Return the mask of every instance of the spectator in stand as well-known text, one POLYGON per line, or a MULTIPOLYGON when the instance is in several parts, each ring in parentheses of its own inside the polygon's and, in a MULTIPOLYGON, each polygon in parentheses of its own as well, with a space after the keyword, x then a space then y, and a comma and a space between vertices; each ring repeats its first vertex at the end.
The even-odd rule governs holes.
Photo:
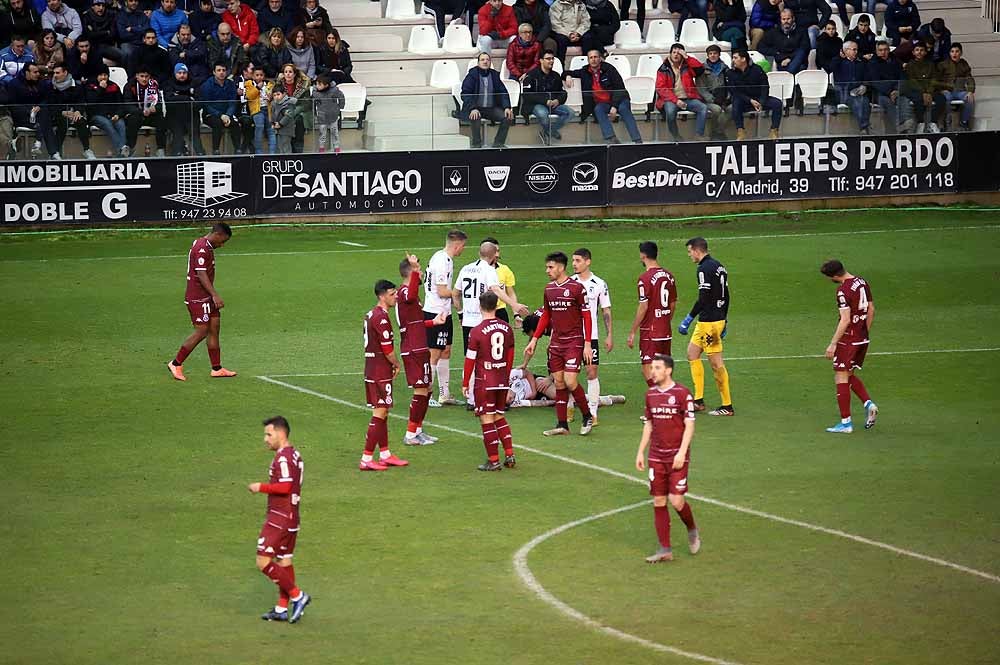
POLYGON ((202 109, 202 121, 212 129, 212 155, 219 155, 224 131, 228 130, 235 152, 239 151, 241 140, 240 126, 236 120, 237 102, 237 87, 235 82, 228 78, 228 69, 224 63, 215 63, 212 76, 198 88, 197 97, 202 109))
POLYGON ((84 34, 77 40, 76 45, 67 52, 67 56, 64 62, 75 79, 80 82, 86 82, 94 79, 101 66, 104 64, 102 59, 94 52, 88 35, 84 34))
MULTIPOLYGON (((531 25, 536 39, 541 44, 543 49, 550 49, 554 51, 558 48, 556 42, 552 37, 548 6, 544 0, 517 0, 514 6, 515 15, 519 24, 527 23, 531 25)), ((643 6, 640 4, 640 13, 643 6)))
POLYGON ((713 126, 711 137, 717 140, 726 140, 726 127, 730 115, 725 110, 729 103, 729 97, 726 85, 726 78, 729 68, 721 59, 721 48, 715 44, 707 46, 706 53, 706 60, 703 64, 703 70, 696 79, 698 93, 707 106, 713 126))
POLYGON ((732 50, 747 47, 747 34, 746 30, 747 18, 746 10, 742 0, 717 0, 714 5, 715 13, 715 22, 713 28, 713 33, 717 41, 729 42, 732 50))
POLYGON ((25 65, 36 62, 32 50, 28 47, 24 36, 15 33, 12 37, 10 46, 0 51, 0 85, 1 85, 18 76, 25 65))
POLYGON ((603 138, 607 144, 619 144, 612 122, 616 116, 620 115, 633 143, 642 144, 642 138, 631 110, 631 100, 620 75, 614 67, 604 62, 603 52, 592 48, 587 54, 588 66, 575 70, 564 71, 563 77, 567 87, 572 87, 573 83, 570 78, 580 79, 583 100, 581 116, 585 119, 590 113, 594 115, 601 129, 603 138))
POLYGON ((849 25, 849 19, 846 8, 847 1, 849 1, 854 9, 854 13, 859 13, 863 11, 864 4, 862 0, 832 0, 833 4, 837 6, 840 19, 845 26, 849 25))
POLYGON ((315 53, 312 45, 308 40, 306 36, 305 31, 302 27, 297 27, 292 30, 288 37, 287 49, 290 55, 292 63, 312 81, 315 79, 317 72, 315 53))
POLYGON ((129 153, 134 155, 139 129, 144 126, 154 127, 156 146, 156 157, 165 157, 166 139, 166 122, 159 105, 160 97, 160 87, 158 81, 152 77, 148 67, 140 64, 133 79, 129 81, 123 94, 125 111, 126 141, 129 153))
POLYGON ((541 52, 541 44, 535 40, 531 24, 525 22, 519 26, 517 37, 508 45, 505 63, 512 79, 522 81, 527 72, 538 66, 541 52))
POLYGON ((694 113, 696 117, 695 133, 700 138, 704 138, 709 110, 697 89, 696 78, 703 70, 703 65, 698 59, 687 55, 682 44, 676 43, 671 46, 669 54, 657 71, 656 82, 656 95, 655 106, 666 120, 671 136, 676 143, 681 141, 677 121, 677 114, 681 111, 688 111, 694 113))
POLYGON ((528 71, 522 80, 522 115, 532 114, 540 123, 539 137, 543 144, 550 145, 552 139, 561 140, 561 129, 574 115, 573 110, 565 105, 567 94, 563 87, 561 75, 554 71, 555 55, 553 49, 545 49, 542 53, 539 66, 528 71))
POLYGON ((317 51, 317 67, 320 74, 330 74, 333 81, 338 85, 355 82, 351 75, 353 68, 348 43, 341 40, 338 29, 333 28, 325 38, 325 42, 317 51))
POLYGON ((829 20, 824 26, 823 32, 817 37, 816 44, 816 55, 815 59, 817 67, 827 72, 831 72, 831 65, 834 58, 839 56, 843 47, 843 41, 837 33, 837 28, 836 24, 833 20, 829 20))
POLYGON ((936 63, 943 61, 950 57, 951 42, 951 32, 946 26, 943 18, 938 17, 933 19, 931 22, 920 27, 917 33, 917 37, 927 42, 933 42, 933 45, 929 47, 928 58, 936 63))
MULTIPOLYGON (((244 50, 248 52, 257 43, 259 36, 259 27, 254 12, 248 5, 244 5, 238 0, 229 0, 226 11, 222 14, 222 20, 230 26, 236 39, 241 43, 244 50)), ((241 71, 242 69, 232 71, 241 71)))
POLYGON ((117 34, 116 21, 116 11, 108 7, 107 0, 93 0, 90 8, 82 14, 81 19, 84 28, 84 32, 90 38, 92 50, 102 58, 107 59, 119 64, 124 64, 123 53, 116 45, 119 39, 117 34))
POLYGON ((943 125, 948 111, 948 102, 943 94, 937 66, 929 57, 927 44, 918 40, 912 47, 913 60, 909 62, 905 68, 906 77, 901 86, 902 93, 912 102, 915 121, 924 123, 924 133, 937 133, 943 125))
POLYGON ((176 8, 176 0, 161 0, 161 7, 152 13, 150 20, 150 26, 155 32, 159 44, 164 50, 168 48, 180 25, 188 22, 187 14, 176 8))
POLYGON ((845 43, 849 41, 857 43, 859 56, 864 60, 871 60, 875 54, 875 49, 876 35, 871 26, 870 19, 866 14, 859 17, 856 27, 848 32, 844 39, 845 43))
POLYGON ((483 135, 482 124, 483 120, 496 121, 499 125, 493 144, 494 148, 504 148, 510 124, 515 120, 508 92, 498 73, 492 69, 491 55, 487 52, 481 52, 477 59, 477 66, 470 69, 462 83, 461 90, 462 101, 461 117, 469 121, 472 127, 471 148, 481 148, 483 144, 483 135))
POLYGON ((286 88, 277 84, 272 92, 272 100, 270 104, 270 111, 271 125, 276 135, 277 154, 292 154, 294 150, 293 144, 300 118, 300 114, 296 98, 287 95, 286 88))
POLYGON ((64 44, 59 40, 55 32, 50 29, 44 29, 38 42, 36 42, 35 59, 41 70, 43 78, 51 76, 51 68, 56 64, 64 62, 66 58, 66 52, 64 44))
POLYGON ((102 130, 112 144, 115 156, 128 157, 126 142, 126 132, 123 117, 123 99, 121 90, 109 77, 109 69, 105 64, 98 71, 95 79, 86 85, 86 98, 91 122, 102 130))
POLYGON ((282 0, 267 0, 266 6, 261 9, 257 14, 257 21, 260 34, 265 35, 269 33, 272 28, 279 28, 283 34, 289 34, 292 29, 296 24, 296 15, 289 9, 285 7, 282 0))
POLYGON ((620 19, 616 7, 607 0, 584 0, 590 17, 591 26, 589 31, 590 39, 584 39, 582 45, 584 52, 588 52, 594 48, 604 51, 606 47, 614 45, 614 37, 620 28, 620 19))
POLYGON ((783 109, 783 101, 769 95, 769 86, 767 76, 760 66, 751 62, 749 54, 746 50, 738 50, 732 53, 733 67, 728 71, 727 88, 733 100, 732 109, 732 117, 737 130, 737 140, 746 140, 746 134, 744 128, 744 114, 751 111, 761 112, 765 109, 771 111, 771 125, 769 135, 771 139, 778 139, 783 109))
POLYGON ((118 37, 124 63, 128 63, 134 53, 142 43, 142 37, 146 30, 150 28, 150 20, 140 8, 138 0, 125 0, 125 8, 116 13, 116 33, 118 37))
MULTIPOLYGON (((907 117, 912 117, 912 112, 908 100, 900 97, 899 90, 901 81, 904 77, 903 67, 890 55, 890 47, 888 41, 879 41, 876 45, 876 56, 868 62, 867 77, 873 89, 873 97, 883 113, 885 132, 888 135, 896 134, 899 128, 899 122, 904 110, 907 117), (906 108, 902 108, 905 102, 906 108)), ((912 130, 912 119, 910 123, 912 130)))
POLYGON ((153 28, 148 28, 143 35, 143 44, 133 52, 132 61, 127 69, 134 76, 143 68, 156 82, 168 80, 173 69, 168 51, 159 45, 157 36, 153 28))
POLYGON ((51 84, 47 89, 46 101, 52 118, 57 151, 62 153, 62 149, 69 127, 73 127, 82 146, 84 159, 97 159, 90 147, 91 134, 89 124, 84 87, 77 84, 64 64, 54 66, 51 84))
MULTIPOLYGON (((41 81, 41 71, 37 64, 31 62, 21 69, 20 74, 5 86, 9 93, 11 115, 16 126, 31 127, 36 129, 37 135, 51 159, 61 159, 52 125, 52 117, 46 103, 47 92, 50 86, 49 81, 41 81)), ((36 140, 36 149, 41 149, 40 143, 36 140)))
POLYGON ((343 92, 339 90, 328 74, 317 77, 316 84, 313 94, 314 112, 317 131, 317 138, 318 152, 323 153, 327 152, 328 148, 335 153, 340 153, 339 121, 341 111, 344 107, 346 100, 343 92))
POLYGON ((466 7, 465 0, 425 0, 422 4, 422 10, 424 14, 430 15, 434 18, 439 39, 444 37, 445 30, 445 21, 447 16, 452 16, 454 21, 462 22, 459 20, 466 7))
MULTIPOLYGON (((640 32, 645 32, 645 0, 636 0, 636 22, 639 26, 640 32)), ((619 6, 620 10, 619 15, 621 21, 629 20, 632 0, 619 0, 619 6)))
POLYGON ((912 39, 921 25, 919 12, 913 0, 889 0, 884 15, 884 20, 886 28, 886 35, 892 42, 893 46, 899 46, 901 40, 912 39))
POLYGON ((189 154, 188 145, 192 146, 194 154, 203 155, 204 151, 200 136, 201 122, 196 102, 197 96, 197 89, 190 76, 189 68, 181 61, 174 65, 174 74, 165 86, 163 92, 167 109, 166 118, 167 126, 171 134, 170 149, 171 156, 183 156, 189 154))
POLYGON ((222 16, 228 9, 229 0, 212 0, 213 9, 216 13, 220 15, 220 21, 222 16))
POLYGON ((491 53, 493 46, 505 48, 516 36, 518 28, 516 16, 512 7, 504 4, 502 0, 490 0, 480 8, 478 13, 479 35, 477 45, 481 53, 491 53))
POLYGON ((255 128, 248 96, 248 88, 254 88, 253 81, 253 74, 256 68, 252 62, 247 62, 244 71, 237 77, 234 72, 233 77, 237 90, 237 104, 235 120, 239 127, 240 135, 240 142, 236 150, 237 154, 254 154, 254 138, 255 128))
POLYGON ((556 57, 561 62, 565 61, 567 47, 572 46, 583 46, 585 39, 588 44, 591 39, 589 32, 591 27, 590 16, 582 0, 556 0, 550 7, 549 14, 552 38, 557 42, 556 57))
POLYGON ((231 26, 227 23, 220 23, 217 29, 217 37, 208 40, 208 48, 209 62, 213 63, 218 62, 226 63, 227 67, 230 71, 241 71, 249 59, 248 53, 234 36, 231 26))
POLYGON ((668 10, 672 13, 678 12, 680 15, 678 22, 678 34, 683 29, 683 25, 686 20, 691 17, 705 21, 706 25, 709 25, 708 16, 708 0, 670 0, 668 3, 668 10))
POLYGON ((780 24, 769 31, 759 43, 759 51, 764 55, 773 58, 774 63, 778 70, 796 74, 807 67, 810 48, 809 37, 807 31, 797 26, 793 12, 786 8, 780 12, 780 24))
POLYGON ((201 41, 207 44, 210 38, 217 38, 217 30, 221 21, 221 14, 216 13, 211 0, 200 0, 199 9, 189 16, 189 24, 191 25, 193 34, 201 41))
POLYGON ((259 68, 254 68, 251 82, 245 84, 244 93, 247 99, 248 111, 254 126, 254 154, 275 154, 277 150, 274 129, 271 125, 268 118, 268 106, 270 102, 272 84, 266 79, 264 71, 259 68), (265 133, 268 141, 266 147, 264 143, 265 133))
POLYGON ((189 79, 195 87, 200 86, 210 75, 207 44, 196 38, 188 24, 182 24, 179 28, 177 33, 172 41, 168 56, 176 74, 176 64, 183 64, 187 67, 189 79))
POLYGON ((263 69, 266 77, 272 79, 278 75, 284 65, 293 61, 286 45, 285 36, 280 28, 271 28, 265 36, 251 51, 251 60, 257 69, 263 69))
POLYGON ((766 33, 780 24, 780 6, 781 0, 757 0, 752 8, 749 21, 750 29, 750 48, 755 51, 766 33))
POLYGON ((858 47, 855 42, 848 40, 844 42, 842 52, 832 60, 831 67, 834 86, 837 91, 839 102, 848 106, 853 116, 858 123, 861 135, 870 135, 870 117, 871 107, 868 94, 867 74, 867 68, 864 60, 858 57, 858 47))
POLYGON ((275 83, 274 90, 283 90, 287 96, 296 99, 297 113, 295 119, 292 140, 292 153, 304 153, 304 139, 307 131, 312 131, 313 123, 312 103, 310 91, 311 82, 308 77, 297 69, 294 64, 286 64, 282 69, 281 76, 275 83))
MULTIPOLYGON (((40 39, 43 28, 40 13, 26 0, 10 0, 10 11, 0 12, 0 45, 10 45, 13 35, 19 35, 25 38, 27 47, 36 50, 36 42, 40 39)), ((2 155, 3 146, 0 142, 0 155, 2 155)))
POLYGON ((47 7, 41 16, 42 26, 53 30, 67 49, 72 48, 83 31, 82 24, 79 14, 73 9, 63 4, 61 0, 47 0, 47 7))
POLYGON ((326 9, 320 6, 318 0, 306 0, 304 7, 298 12, 297 23, 305 28, 307 37, 311 45, 315 47, 321 46, 325 41, 326 36, 332 28, 330 18, 326 9))
MULTIPOLYGON (((975 105, 975 95, 976 83, 971 71, 971 67, 963 57, 963 47, 959 42, 953 42, 951 47, 948 59, 938 64, 939 75, 941 83, 942 93, 948 102, 963 101, 960 117, 960 127, 962 131, 970 131, 975 105)), ((950 120, 950 114, 946 117, 950 120)))
POLYGON ((816 48, 816 41, 821 29, 831 17, 831 10, 827 0, 784 0, 784 8, 789 9, 794 13, 796 25, 801 29, 807 30, 811 48, 816 48))

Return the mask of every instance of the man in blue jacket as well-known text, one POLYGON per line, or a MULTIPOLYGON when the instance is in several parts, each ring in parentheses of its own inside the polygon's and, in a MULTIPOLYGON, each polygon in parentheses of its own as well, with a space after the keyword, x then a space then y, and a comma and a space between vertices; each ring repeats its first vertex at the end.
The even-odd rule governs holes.
POLYGON ((119 40, 119 47, 126 63, 131 62, 134 53, 142 44, 144 32, 151 27, 149 19, 139 5, 139 0, 125 0, 125 8, 116 13, 116 27, 119 40))
POLYGON ((843 45, 841 55, 834 58, 831 64, 831 71, 840 103, 847 105, 851 110, 852 114, 859 124, 860 134, 865 135, 870 134, 870 114, 871 108, 868 95, 867 70, 866 62, 858 56, 858 45, 852 41, 846 41, 843 45))
POLYGON ((514 119, 509 94, 498 73, 492 67, 490 53, 480 53, 477 60, 477 66, 469 70, 462 84, 461 92, 463 102, 460 116, 469 120, 472 127, 471 148, 481 148, 483 143, 482 119, 497 121, 499 125, 493 144, 494 149, 504 147, 509 128, 514 119))
POLYGON ((771 114, 771 126, 769 134, 770 139, 778 139, 783 109, 783 101, 769 95, 769 85, 767 77, 763 70, 751 61, 748 50, 738 49, 732 53, 733 67, 727 71, 726 81, 728 89, 733 100, 732 109, 732 117, 737 128, 737 140, 745 140, 746 136, 744 128, 744 114, 751 111, 760 112, 767 108, 771 114))
POLYGON ((156 32, 158 44, 165 49, 169 49, 170 43, 181 24, 188 23, 187 15, 176 8, 176 0, 161 0, 161 7, 152 13, 150 20, 150 25, 156 32))
POLYGON ((220 62, 215 64, 213 70, 213 76, 205 81, 200 87, 198 93, 198 99, 202 107, 202 121, 212 129, 212 155, 219 155, 224 130, 228 129, 234 148, 238 148, 240 144, 240 128, 236 118, 238 95, 236 83, 227 77, 228 73, 226 65, 220 62))
POLYGON ((913 0, 890 0, 885 8, 884 21, 886 28, 886 36, 891 40, 893 46, 899 46, 902 40, 912 38, 921 25, 919 12, 913 0))
POLYGON ((27 46, 25 37, 20 35, 13 35, 10 46, 0 51, 0 84, 6 83, 15 78, 19 75, 24 66, 35 61, 34 55, 31 49, 27 46))

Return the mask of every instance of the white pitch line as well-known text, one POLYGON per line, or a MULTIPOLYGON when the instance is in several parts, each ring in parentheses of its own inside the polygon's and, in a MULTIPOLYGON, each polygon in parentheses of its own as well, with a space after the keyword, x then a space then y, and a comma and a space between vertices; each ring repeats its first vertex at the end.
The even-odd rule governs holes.
POLYGON ((338 241, 340 244, 357 247, 368 247, 368 245, 360 243, 348 241, 338 241))

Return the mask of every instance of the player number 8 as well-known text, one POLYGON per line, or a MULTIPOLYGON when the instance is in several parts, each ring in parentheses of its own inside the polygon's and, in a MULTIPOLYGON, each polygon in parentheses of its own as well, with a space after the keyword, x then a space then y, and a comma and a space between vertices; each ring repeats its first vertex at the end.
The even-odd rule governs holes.
POLYGON ((490 339, 492 357, 495 361, 499 361, 503 359, 504 343, 504 336, 502 332, 495 332, 490 339))

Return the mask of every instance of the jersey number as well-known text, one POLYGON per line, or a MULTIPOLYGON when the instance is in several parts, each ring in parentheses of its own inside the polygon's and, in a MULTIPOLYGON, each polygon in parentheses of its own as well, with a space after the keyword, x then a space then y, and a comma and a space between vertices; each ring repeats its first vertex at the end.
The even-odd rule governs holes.
POLYGON ((858 307, 859 311, 866 313, 868 308, 868 301, 866 293, 864 288, 860 288, 858 292, 859 299, 858 302, 858 307))
POLYGON ((463 283, 464 285, 462 291, 464 298, 471 299, 477 297, 478 285, 478 279, 463 278, 463 283))
POLYGON ((490 336, 491 354, 494 361, 499 361, 503 359, 504 355, 504 334, 501 332, 495 332, 490 336))
POLYGON ((207 302, 203 303, 203 313, 206 314, 210 314, 211 312, 211 303, 207 302))
POLYGON ((364 348, 367 349, 369 342, 369 337, 368 332, 367 321, 363 321, 363 334, 364 348))
POLYGON ((669 282, 665 280, 661 283, 660 290, 660 300, 661 308, 668 308, 670 300, 669 282))

